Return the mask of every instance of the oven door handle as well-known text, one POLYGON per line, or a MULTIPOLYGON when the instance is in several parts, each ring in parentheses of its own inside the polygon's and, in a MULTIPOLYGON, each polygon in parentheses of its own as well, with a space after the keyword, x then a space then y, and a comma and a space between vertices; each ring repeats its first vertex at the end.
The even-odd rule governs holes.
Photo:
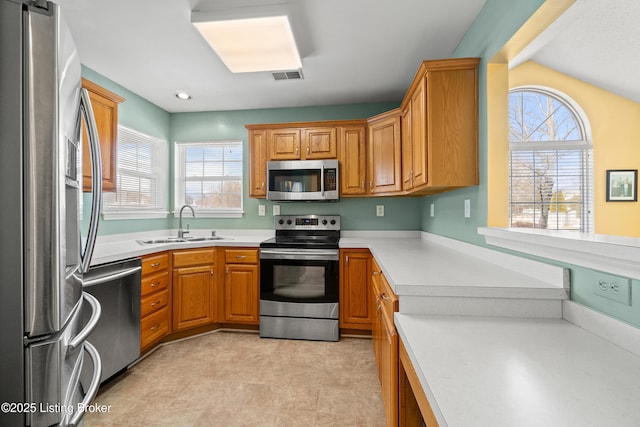
POLYGON ((339 250, 292 250, 270 249, 260 249, 260 259, 269 259, 300 260, 318 260, 322 261, 327 260, 331 261, 334 260, 339 260, 339 250))

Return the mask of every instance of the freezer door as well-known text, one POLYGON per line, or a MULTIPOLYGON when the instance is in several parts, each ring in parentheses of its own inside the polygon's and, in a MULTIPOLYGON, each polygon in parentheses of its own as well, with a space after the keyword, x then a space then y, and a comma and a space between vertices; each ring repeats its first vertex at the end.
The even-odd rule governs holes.
POLYGON ((70 33, 60 16, 58 6, 49 1, 47 10, 32 6, 24 16, 24 105, 24 144, 23 148, 24 168, 24 229, 25 333, 29 338, 51 334, 62 329, 81 299, 82 287, 80 268, 79 208, 81 193, 78 177, 80 170, 78 110, 79 112, 81 70, 77 51, 70 33))
POLYGON ((25 354, 25 363, 27 370, 27 388, 26 401, 37 405, 36 410, 27 414, 27 425, 33 426, 68 425, 72 419, 77 423, 82 415, 77 412, 80 402, 89 403, 96 394, 101 374, 101 360, 96 350, 83 339, 91 333, 100 314, 100 306, 91 295, 84 294, 88 304, 82 304, 75 312, 63 331, 49 339, 40 341, 27 346, 25 354), (86 361, 85 354, 88 350, 92 362, 88 365, 92 373, 92 379, 85 392, 79 379, 86 361), (86 324, 82 321, 87 317, 83 311, 91 312, 90 321, 86 324))

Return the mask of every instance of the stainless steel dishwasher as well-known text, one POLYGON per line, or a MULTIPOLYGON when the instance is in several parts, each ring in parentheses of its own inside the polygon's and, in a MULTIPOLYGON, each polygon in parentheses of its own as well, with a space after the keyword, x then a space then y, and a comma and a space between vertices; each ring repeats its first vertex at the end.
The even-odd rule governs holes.
POLYGON ((136 258, 92 267, 83 277, 84 291, 94 296, 99 302, 102 308, 102 313, 97 325, 88 338, 98 351, 102 360, 102 370, 101 383, 127 367, 140 356, 140 308, 141 286, 141 262, 140 258, 136 258))

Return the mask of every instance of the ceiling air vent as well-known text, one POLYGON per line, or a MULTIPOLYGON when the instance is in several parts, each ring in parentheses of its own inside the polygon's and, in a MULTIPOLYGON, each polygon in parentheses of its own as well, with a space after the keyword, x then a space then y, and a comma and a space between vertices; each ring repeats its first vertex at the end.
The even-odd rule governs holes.
POLYGON ((287 71, 273 72, 272 74, 274 78, 274 80, 278 81, 279 80, 290 80, 303 79, 302 73, 301 70, 290 70, 292 71, 287 71))

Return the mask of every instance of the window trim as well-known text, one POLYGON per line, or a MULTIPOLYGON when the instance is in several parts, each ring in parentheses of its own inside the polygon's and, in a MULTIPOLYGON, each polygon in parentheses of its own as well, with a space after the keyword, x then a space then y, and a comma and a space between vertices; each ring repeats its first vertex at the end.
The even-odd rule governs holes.
POLYGON ((244 217, 244 191, 245 179, 244 175, 245 163, 245 148, 242 139, 230 139, 226 140, 183 141, 174 141, 173 148, 174 169, 173 196, 173 202, 174 208, 172 211, 174 217, 178 219, 180 208, 183 206, 178 199, 179 195, 178 186, 179 182, 184 182, 182 178, 184 178, 183 174, 180 172, 182 165, 179 161, 178 150, 180 146, 215 145, 236 145, 241 147, 242 151, 242 163, 241 168, 242 172, 239 177, 241 181, 240 206, 238 209, 215 209, 194 207, 197 216, 201 218, 224 218, 235 219, 244 217))
MULTIPOLYGON (((522 85, 508 89, 507 95, 517 92, 532 92, 551 97, 565 105, 574 116, 582 136, 582 140, 572 140, 564 142, 556 141, 508 141, 508 156, 509 160, 513 151, 534 151, 553 150, 557 151, 572 150, 584 150, 582 162, 586 163, 587 173, 582 179, 584 183, 587 199, 585 203, 586 213, 582 215, 581 221, 587 224, 581 224, 581 230, 569 230, 573 233, 589 233, 593 232, 595 222, 594 213, 594 182, 593 148, 590 125, 585 112, 575 100, 561 91, 550 87, 538 85, 522 85)), ((510 183, 507 196, 508 210, 507 223, 512 224, 511 210, 512 206, 510 183)), ((511 159, 507 169, 509 183, 512 179, 511 159)), ((565 230, 532 228, 536 230, 555 232, 565 230)), ((507 101, 507 115, 509 115, 510 109, 509 103, 507 101)), ((521 229, 517 227, 508 227, 512 229, 521 229)), ((528 228, 520 228, 526 230, 528 228)))
MULTIPOLYGON (((158 177, 162 180, 161 185, 163 196, 161 201, 162 207, 146 208, 137 206, 129 208, 121 206, 117 207, 110 207, 105 203, 103 204, 102 217, 105 221, 116 220, 141 219, 162 219, 166 218, 170 212, 167 208, 168 197, 167 190, 169 177, 167 172, 158 177)), ((168 171, 169 167, 168 142, 162 139, 118 123, 118 134, 116 144, 120 143, 120 136, 121 128, 131 133, 139 135, 155 142, 160 142, 165 144, 165 151, 164 160, 167 167, 157 169, 168 171)), ((116 174, 119 174, 118 164, 116 164, 116 174)))

